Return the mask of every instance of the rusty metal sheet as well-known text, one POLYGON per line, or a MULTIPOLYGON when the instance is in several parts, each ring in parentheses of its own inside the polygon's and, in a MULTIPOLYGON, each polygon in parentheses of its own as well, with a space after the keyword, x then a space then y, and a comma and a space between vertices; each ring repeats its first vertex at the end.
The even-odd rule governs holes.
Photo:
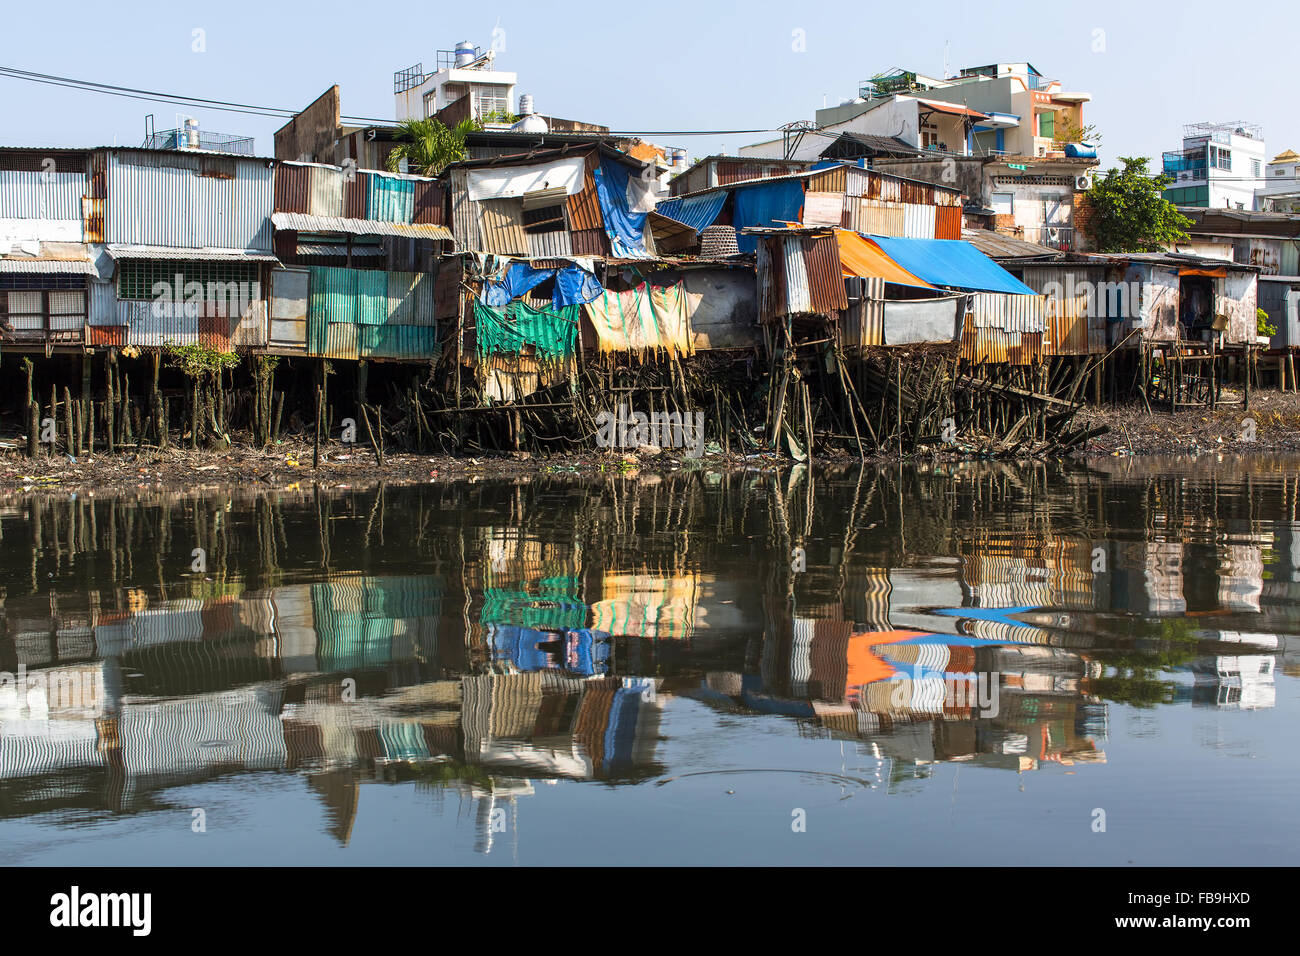
POLYGON ((848 308, 848 303, 836 239, 833 235, 822 236, 802 237, 801 242, 806 271, 811 311, 826 315, 848 308))
POLYGON ((467 172, 463 167, 451 171, 451 193, 454 237, 457 249, 477 251, 483 249, 479 220, 479 210, 477 205, 468 199, 467 172))
POLYGON ((310 205, 311 185, 311 166, 286 163, 278 163, 274 172, 274 211, 308 213, 310 205))
POLYGON ((843 165, 838 165, 816 172, 808 178, 806 188, 808 192, 818 192, 835 193, 843 196, 847 189, 847 167, 843 165))
POLYGON ((570 235, 570 242, 573 256, 592 256, 601 257, 608 256, 610 249, 607 237, 602 227, 597 229, 574 229, 570 235))
POLYGON ((343 190, 343 218, 365 219, 367 215, 367 206, 368 174, 358 171, 353 171, 351 179, 344 177, 343 190))
POLYGON ((765 164, 760 161, 720 161, 716 164, 717 184, 722 185, 764 177, 765 164))
POLYGON ((604 222, 600 211, 593 170, 598 162, 594 151, 587 155, 583 187, 581 191, 568 197, 567 205, 570 224, 573 230, 589 230, 594 229, 604 231, 604 222))
POLYGON ((934 189, 930 184, 917 182, 909 180, 898 180, 899 200, 905 203, 930 206, 934 206, 934 189))
POLYGON ((412 223, 445 224, 444 203, 445 191, 441 183, 430 180, 415 180, 414 205, 412 223))
POLYGON ((500 199, 478 201, 482 237, 482 250, 501 255, 529 255, 528 238, 523 229, 523 213, 521 200, 516 199, 500 199))
POLYGON ((124 347, 126 343, 126 326, 89 326, 88 330, 88 344, 94 347, 124 347))
POLYGON ((840 313, 841 340, 844 345, 856 348, 884 345, 884 307, 885 283, 882 277, 854 277, 845 280, 850 304, 840 313))
POLYGON ((898 237, 904 235, 904 207, 899 203, 863 198, 858 200, 855 208, 850 211, 856 214, 856 219, 851 223, 854 231, 871 235, 898 237))
POLYGON ((953 206, 941 205, 936 207, 935 238, 951 240, 960 240, 962 236, 962 207, 958 205, 953 206))
POLYGON ((765 236, 759 238, 757 244, 757 273, 759 289, 759 313, 760 321, 767 322, 784 317, 786 313, 784 254, 781 237, 765 236))

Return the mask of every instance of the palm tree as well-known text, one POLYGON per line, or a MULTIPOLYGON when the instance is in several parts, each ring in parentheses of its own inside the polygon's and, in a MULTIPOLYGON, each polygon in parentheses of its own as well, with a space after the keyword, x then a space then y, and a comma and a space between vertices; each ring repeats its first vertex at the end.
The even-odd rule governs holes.
POLYGON ((465 142, 469 133, 482 128, 480 123, 468 118, 449 128, 435 118, 400 121, 396 138, 399 142, 386 159, 389 171, 398 171, 401 160, 406 159, 408 172, 435 177, 448 165, 467 158, 465 142))

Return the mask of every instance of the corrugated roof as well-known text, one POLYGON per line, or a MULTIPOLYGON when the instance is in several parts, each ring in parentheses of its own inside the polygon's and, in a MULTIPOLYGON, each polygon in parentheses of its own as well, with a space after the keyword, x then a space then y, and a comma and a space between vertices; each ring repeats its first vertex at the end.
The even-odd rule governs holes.
POLYGON ((952 115, 967 116, 978 118, 986 118, 988 114, 952 103, 918 97, 913 97, 917 102, 921 103, 935 111, 952 115))
POLYGON ((144 259, 196 261, 234 261, 279 263, 277 257, 273 254, 254 251, 205 248, 196 248, 152 245, 142 246, 111 244, 107 246, 108 255, 115 260, 144 259))
POLYGON ((303 213, 275 212, 271 218, 273 226, 278 229, 320 233, 341 233, 355 235, 383 236, 453 240, 453 233, 445 226, 429 223, 402 223, 338 217, 315 216, 303 213))
POLYGON ((1061 258, 1061 253, 1056 250, 989 230, 977 229, 964 229, 961 238, 977 248, 981 253, 994 259, 1061 258))
POLYGON ((70 274, 95 275, 96 271, 93 264, 88 260, 72 260, 46 259, 27 257, 2 257, 0 261, 0 273, 9 274, 70 274))
POLYGON ((708 193, 688 196, 666 200, 657 204, 655 212, 688 226, 698 232, 713 224, 725 203, 727 196, 726 191, 715 191, 708 193))

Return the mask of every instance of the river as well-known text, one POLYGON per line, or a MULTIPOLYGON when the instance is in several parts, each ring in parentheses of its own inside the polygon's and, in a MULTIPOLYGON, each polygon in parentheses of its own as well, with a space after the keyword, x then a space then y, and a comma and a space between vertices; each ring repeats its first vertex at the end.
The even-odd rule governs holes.
POLYGON ((982 463, 611 475, 596 481, 568 474, 371 488, 143 487, 129 494, 8 493, 0 501, 0 832, 10 864, 860 864, 1278 864, 1295 862, 1300 751, 1291 743, 1300 686, 1300 459, 1116 458, 1084 465, 982 463))

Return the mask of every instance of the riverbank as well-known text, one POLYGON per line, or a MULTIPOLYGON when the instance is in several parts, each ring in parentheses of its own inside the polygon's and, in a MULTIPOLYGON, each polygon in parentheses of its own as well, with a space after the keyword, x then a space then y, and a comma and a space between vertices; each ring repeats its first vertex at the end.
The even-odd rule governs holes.
MULTIPOLYGON (((700 458, 689 458, 680 450, 643 449, 637 453, 596 451, 545 456, 526 453, 474 456, 387 454, 382 468, 369 448, 334 444, 323 448, 320 468, 312 468, 312 448, 309 442, 288 440, 262 451, 237 446, 220 450, 194 450, 173 447, 164 452, 146 448, 72 458, 63 454, 30 459, 10 441, 0 453, 0 489, 57 488, 71 492, 124 490, 157 485, 246 484, 279 487, 317 483, 331 486, 385 482, 410 483, 464 479, 510 478, 548 474, 625 475, 693 470, 774 469, 790 465, 790 458, 776 453, 729 454, 711 445, 700 458)), ((1250 413, 1238 405, 1183 410, 1177 415, 1131 406, 1083 407, 1072 424, 1073 429, 1110 429, 1072 454, 1076 458, 1192 454, 1220 451, 1249 455, 1300 454, 1300 395, 1268 390, 1253 394, 1250 413)), ((989 457, 979 445, 961 445, 961 452, 932 447, 903 457, 908 460, 954 460, 989 457)), ((818 462, 851 463, 855 455, 818 456, 818 462)), ((897 455, 881 453, 868 457, 873 464, 897 462, 897 455)))

